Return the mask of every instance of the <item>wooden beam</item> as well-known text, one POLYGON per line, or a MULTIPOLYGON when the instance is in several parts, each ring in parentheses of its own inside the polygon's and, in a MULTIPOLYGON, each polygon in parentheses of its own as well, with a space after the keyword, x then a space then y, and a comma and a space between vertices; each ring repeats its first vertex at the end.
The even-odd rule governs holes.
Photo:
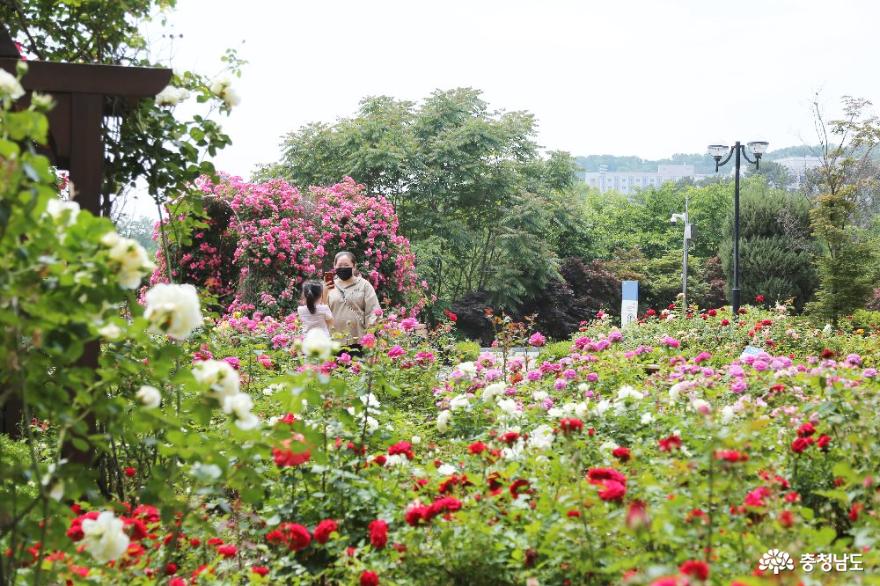
MULTIPOLYGON (((101 94, 111 96, 140 97, 151 97, 157 95, 170 81, 173 70, 164 68, 152 68, 106 65, 28 61, 28 71, 22 79, 22 84, 25 90, 43 92, 101 94)), ((0 68, 14 74, 20 59, 4 57, 0 59, 0 68)))

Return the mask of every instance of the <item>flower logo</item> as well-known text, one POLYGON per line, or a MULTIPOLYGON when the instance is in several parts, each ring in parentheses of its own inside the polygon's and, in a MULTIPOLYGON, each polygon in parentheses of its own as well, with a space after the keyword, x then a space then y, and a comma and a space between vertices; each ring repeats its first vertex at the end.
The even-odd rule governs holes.
POLYGON ((772 570, 774 575, 778 574, 783 570, 794 570, 794 563, 790 556, 787 552, 778 550, 774 548, 767 551, 761 558, 759 562, 759 570, 772 570))

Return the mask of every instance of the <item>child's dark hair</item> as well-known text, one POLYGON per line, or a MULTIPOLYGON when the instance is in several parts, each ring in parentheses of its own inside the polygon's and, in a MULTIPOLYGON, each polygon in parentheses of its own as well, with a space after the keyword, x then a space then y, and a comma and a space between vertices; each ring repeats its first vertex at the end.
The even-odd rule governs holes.
POLYGON ((321 282, 314 280, 310 280, 303 283, 302 293, 302 297, 310 313, 313 314, 316 312, 316 301, 321 298, 323 291, 323 285, 321 282))

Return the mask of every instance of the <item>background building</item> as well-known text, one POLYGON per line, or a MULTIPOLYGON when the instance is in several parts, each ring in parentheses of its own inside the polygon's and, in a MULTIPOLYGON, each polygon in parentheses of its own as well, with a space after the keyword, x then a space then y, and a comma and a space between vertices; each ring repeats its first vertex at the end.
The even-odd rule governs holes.
POLYGON ((686 178, 697 180, 707 177, 707 175, 695 173, 695 165, 683 164, 663 164, 658 166, 656 172, 618 172, 608 171, 606 165, 601 165, 598 172, 584 172, 584 179, 587 184, 603 193, 607 191, 615 191, 625 194, 632 194, 635 190, 650 187, 657 187, 668 181, 676 182, 686 178))

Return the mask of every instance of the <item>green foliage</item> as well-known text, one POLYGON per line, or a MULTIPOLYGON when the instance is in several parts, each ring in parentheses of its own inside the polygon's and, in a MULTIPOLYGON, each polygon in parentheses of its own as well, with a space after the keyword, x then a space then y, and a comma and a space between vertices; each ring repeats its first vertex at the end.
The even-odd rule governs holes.
POLYGON ((455 348, 456 356, 459 362, 474 361, 479 357, 481 346, 475 341, 466 340, 464 341, 455 342, 455 348))
POLYGON ((555 342, 545 345, 541 350, 537 359, 539 363, 543 361, 556 361, 568 355, 571 349, 571 343, 568 339, 564 341, 555 342))
MULTIPOLYGON (((746 300, 754 299, 756 295, 764 295, 768 302, 793 300, 799 310, 812 297, 817 285, 817 277, 812 263, 816 247, 810 234, 809 203, 802 195, 768 187, 760 176, 747 180, 743 186, 740 205, 740 263, 742 298, 746 300)), ((728 236, 722 245, 720 255, 728 283, 732 282, 733 219, 727 224, 728 236)))
MULTIPOLYGON (((215 167, 204 157, 213 155, 230 143, 230 139, 209 115, 216 109, 226 114, 237 101, 232 88, 204 75, 183 70, 174 74, 171 84, 180 98, 184 92, 202 106, 187 120, 174 113, 176 98, 165 104, 149 99, 139 101, 133 108, 114 102, 112 109, 122 116, 121 124, 105 124, 103 140, 105 148, 102 215, 110 215, 114 200, 123 196, 140 177, 145 180, 150 195, 160 204, 174 197, 187 184, 203 174, 212 174, 215 167)), ((164 24, 166 11, 176 6, 176 0, 128 0, 124 2, 107 2, 103 0, 23 0, 0 3, 0 19, 26 51, 41 60, 151 67, 162 65, 149 59, 148 43, 142 32, 144 23, 159 13, 164 24)), ((228 74, 238 76, 243 63, 232 50, 222 57, 228 74)))
POLYGON ((334 183, 349 175, 366 186, 368 192, 382 194, 392 202, 400 220, 401 232, 408 236, 420 260, 420 271, 440 299, 452 300, 474 291, 487 291, 497 306, 514 307, 557 276, 557 240, 573 247, 582 247, 585 232, 575 213, 569 211, 560 195, 573 187, 574 165, 568 153, 554 152, 545 160, 538 155, 534 116, 525 112, 493 112, 477 90, 463 88, 435 92, 419 104, 380 96, 364 99, 355 117, 343 119, 333 125, 312 124, 286 136, 282 161, 257 173, 262 178, 281 175, 300 186, 334 183))
POLYGON ((876 170, 871 163, 871 155, 880 142, 880 120, 868 112, 871 102, 845 96, 842 101, 845 115, 842 119, 825 122, 818 104, 815 105, 814 116, 821 143, 823 163, 815 177, 815 187, 820 192, 810 213, 812 232, 822 246, 818 267, 821 284, 815 303, 810 306, 810 311, 836 324, 839 318, 864 305, 872 289, 872 272, 875 266, 876 256, 867 231, 860 227, 860 217, 864 212, 864 191, 877 188, 876 170))

